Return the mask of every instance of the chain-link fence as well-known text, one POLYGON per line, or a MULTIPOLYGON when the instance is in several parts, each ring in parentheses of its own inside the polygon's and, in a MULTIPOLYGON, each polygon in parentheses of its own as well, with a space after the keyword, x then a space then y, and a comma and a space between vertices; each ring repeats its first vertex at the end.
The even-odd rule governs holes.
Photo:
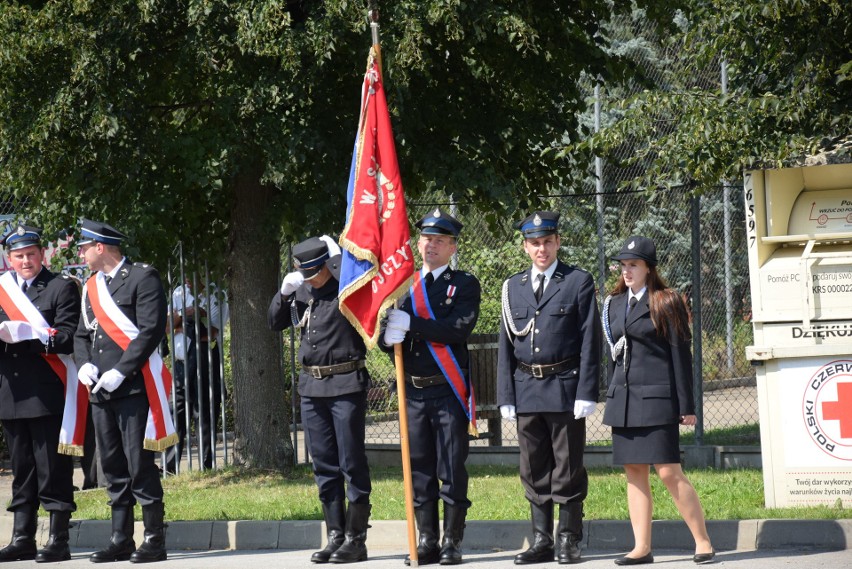
MULTIPOLYGON (((627 236, 640 233, 656 240, 661 272, 671 286, 688 296, 696 319, 694 350, 702 389, 696 389, 704 419, 698 431, 712 434, 734 430, 722 439, 734 443, 736 435, 755 436, 749 429, 758 423, 758 410, 753 370, 745 357, 745 346, 751 343, 752 334, 749 319, 748 265, 745 252, 744 227, 741 222, 742 200, 740 188, 722 188, 694 200, 686 190, 671 191, 664 195, 612 193, 602 196, 603 227, 597 228, 598 195, 564 196, 553 200, 550 207, 562 213, 561 226, 562 245, 561 260, 589 271, 603 287, 599 301, 615 283, 618 275, 617 263, 609 260, 627 236), (694 273, 695 264, 700 268, 700 296, 695 296, 694 273), (695 239, 692 225, 697 223, 698 232, 695 239), (599 228, 604 239, 598 240, 599 228)), ((471 373, 476 393, 480 432, 486 436, 472 443, 476 446, 517 445, 515 422, 501 421, 496 405, 496 358, 500 311, 500 289, 506 277, 530 265, 518 233, 512 231, 509 219, 504 229, 490 230, 481 211, 454 211, 457 218, 464 224, 455 266, 476 275, 482 286, 481 314, 474 333, 468 343, 472 353, 471 373)), ((368 444, 399 443, 395 374, 390 357, 375 349, 367 357, 373 384, 369 399, 368 444)), ((589 443, 607 443, 610 437, 609 428, 601 424, 603 402, 586 424, 589 443)), ((448 210, 456 208, 452 201, 420 200, 409 204, 410 219, 417 220, 439 205, 448 210)), ((606 377, 600 376, 601 402, 605 391, 606 377)))

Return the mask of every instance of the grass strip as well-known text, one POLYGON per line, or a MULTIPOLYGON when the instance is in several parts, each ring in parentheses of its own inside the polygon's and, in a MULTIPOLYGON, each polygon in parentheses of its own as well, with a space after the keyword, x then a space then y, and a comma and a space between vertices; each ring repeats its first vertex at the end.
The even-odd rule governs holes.
MULTIPOLYGON (((167 520, 299 520, 322 519, 321 509, 311 471, 308 467, 300 467, 287 474, 231 468, 202 473, 188 473, 167 479, 164 484, 167 520)), ((852 518, 852 510, 828 506, 779 509, 764 508, 762 471, 756 469, 688 470, 687 475, 697 490, 708 520, 740 519, 835 519, 852 518)), ((470 475, 469 494, 472 504, 468 518, 474 520, 525 520, 529 518, 529 510, 516 468, 474 466, 469 468, 470 475)), ((586 519, 628 520, 624 471, 617 469, 594 469, 589 472, 589 494, 585 503, 586 519)), ((372 518, 379 520, 399 520, 405 518, 401 468, 372 468, 372 518)), ((78 509, 74 519, 109 519, 110 511, 103 488, 75 493, 78 509)), ((652 490, 655 504, 654 519, 681 519, 672 501, 657 475, 652 474, 652 490)))

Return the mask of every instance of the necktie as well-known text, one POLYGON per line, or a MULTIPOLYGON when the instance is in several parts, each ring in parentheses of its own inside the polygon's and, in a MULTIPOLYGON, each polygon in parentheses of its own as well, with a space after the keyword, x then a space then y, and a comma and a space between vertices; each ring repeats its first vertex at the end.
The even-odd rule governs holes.
POLYGON ((108 275, 104 275, 106 276, 104 277, 106 285, 109 285, 112 279, 112 277, 108 275))
POLYGON ((634 296, 630 298, 626 312, 625 319, 629 315, 630 311, 634 308, 638 301, 638 299, 634 296))
POLYGON ((535 298, 538 303, 541 299, 543 294, 545 279, 545 275, 541 272, 537 277, 538 282, 538 286, 534 292, 535 298))
POLYGON ((21 289, 24 294, 26 294, 27 290, 28 290, 29 286, 26 281, 24 281, 21 286, 21 289))
POLYGON ((433 273, 429 272, 424 278, 425 282, 425 286, 427 290, 432 285, 434 281, 434 277, 433 273))

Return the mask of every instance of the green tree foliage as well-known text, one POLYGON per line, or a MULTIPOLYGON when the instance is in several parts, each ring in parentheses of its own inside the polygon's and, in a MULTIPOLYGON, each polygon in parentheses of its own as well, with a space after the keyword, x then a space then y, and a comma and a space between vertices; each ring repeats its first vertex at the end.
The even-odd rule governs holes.
POLYGON ((699 189, 717 185, 724 179, 741 179, 743 168, 780 165, 835 146, 841 138, 847 136, 852 119, 852 54, 848 48, 852 39, 852 17, 845 2, 837 0, 694 0, 679 19, 683 32, 671 36, 669 46, 678 46, 677 57, 683 62, 718 68, 725 61, 729 78, 727 93, 689 84, 690 75, 671 76, 622 103, 622 119, 588 142, 590 149, 608 156, 624 144, 635 144, 636 152, 621 164, 644 164, 648 166, 629 181, 640 188, 688 184, 699 189))
MULTIPOLYGON (((0 183, 18 196, 28 198, 28 216, 52 230, 73 225, 79 216, 106 219, 131 234, 130 251, 163 266, 178 239, 218 262, 217 270, 226 272, 232 307, 232 350, 237 428, 243 457, 257 466, 286 468, 290 455, 277 343, 265 325, 265 307, 277 288, 279 240, 339 229, 358 110, 358 92, 370 43, 364 3, 345 0, 18 0, 0 5, 0 183)), ((577 83, 582 73, 606 78, 625 71, 622 60, 605 52, 608 41, 598 22, 631 6, 627 0, 541 1, 400 0, 381 4, 383 63, 404 183, 413 197, 427 190, 444 191, 469 204, 490 207, 489 221, 496 224, 504 210, 534 206, 540 196, 571 182, 573 171, 571 156, 544 152, 577 137, 576 111, 585 105, 577 83)), ((648 9, 663 13, 670 7, 643 0, 648 9)))

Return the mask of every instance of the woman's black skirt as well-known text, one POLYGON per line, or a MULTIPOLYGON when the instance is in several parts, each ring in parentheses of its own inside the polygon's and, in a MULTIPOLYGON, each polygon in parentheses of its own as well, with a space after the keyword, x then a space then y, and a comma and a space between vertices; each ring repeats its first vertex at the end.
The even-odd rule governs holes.
POLYGON ((680 463, 679 434, 679 424, 667 424, 648 427, 612 427, 612 438, 613 452, 612 461, 614 465, 637 464, 663 464, 680 463))

